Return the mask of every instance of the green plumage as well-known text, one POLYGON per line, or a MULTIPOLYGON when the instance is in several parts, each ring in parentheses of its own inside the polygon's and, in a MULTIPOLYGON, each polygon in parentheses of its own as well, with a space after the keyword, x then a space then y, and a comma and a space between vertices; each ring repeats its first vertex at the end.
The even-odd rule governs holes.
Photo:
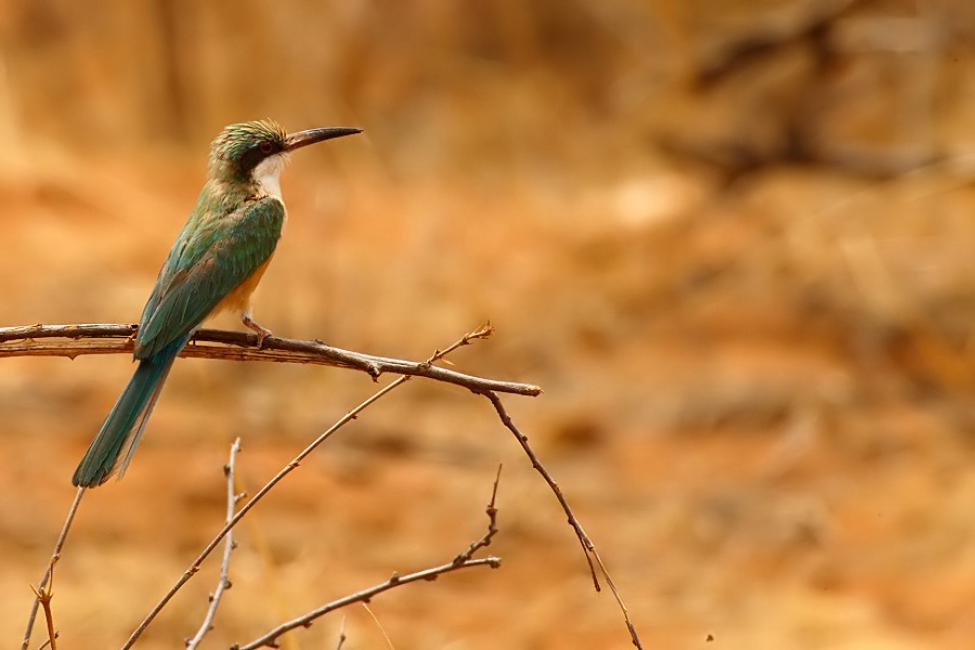
POLYGON ((243 205, 227 214, 220 214, 220 206, 210 207, 209 188, 205 188, 197 207, 167 258, 153 291, 143 311, 135 347, 135 356, 139 359, 149 358, 168 344, 192 331, 230 292, 244 281, 271 256, 279 238, 284 219, 284 205, 274 197, 243 201, 243 205))
POLYGON ((73 484, 77 486, 94 487, 104 482, 113 472, 123 450, 129 448, 129 456, 135 446, 161 390, 163 383, 173 362, 189 338, 174 342, 152 357, 141 361, 134 375, 105 420, 73 476, 73 484))
POLYGON ((195 330, 219 303, 270 258, 280 236, 285 214, 284 206, 278 198, 261 195, 259 187, 251 177, 253 168, 263 158, 283 150, 285 132, 272 122, 263 121, 230 126, 213 142, 208 179, 187 222, 167 256, 141 317, 134 353, 139 365, 128 385, 110 412, 74 474, 73 485, 91 487, 101 484, 115 471, 124 471, 158 397, 171 365, 195 330), (120 466, 119 458, 127 448, 127 454, 120 466))

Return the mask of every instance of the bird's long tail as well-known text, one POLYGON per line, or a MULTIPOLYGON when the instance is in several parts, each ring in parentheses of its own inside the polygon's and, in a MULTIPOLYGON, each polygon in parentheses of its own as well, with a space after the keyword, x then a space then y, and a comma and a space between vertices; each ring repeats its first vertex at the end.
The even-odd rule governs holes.
POLYGON ((72 481, 75 486, 94 487, 104 483, 116 470, 121 476, 127 466, 158 398, 173 362, 188 340, 182 339, 171 343, 149 358, 142 360, 130 381, 105 420, 75 472, 72 481), (120 464, 119 459, 124 450, 125 456, 120 464))

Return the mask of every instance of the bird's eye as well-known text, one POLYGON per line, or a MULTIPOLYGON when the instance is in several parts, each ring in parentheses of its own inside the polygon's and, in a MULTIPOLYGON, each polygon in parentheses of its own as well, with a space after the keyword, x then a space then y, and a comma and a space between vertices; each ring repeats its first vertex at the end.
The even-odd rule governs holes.
POLYGON ((269 154, 273 151, 273 146, 271 142, 267 141, 262 141, 259 146, 260 151, 265 154, 269 154))

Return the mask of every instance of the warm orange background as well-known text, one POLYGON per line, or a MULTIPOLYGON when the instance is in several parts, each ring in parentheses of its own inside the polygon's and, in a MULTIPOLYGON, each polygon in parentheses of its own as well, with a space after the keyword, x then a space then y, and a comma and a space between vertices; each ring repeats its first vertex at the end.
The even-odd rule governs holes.
MULTIPOLYGON (((975 207, 975 5, 969 2, 545 0, 382 2, 26 2, 0 1, 0 324, 134 321, 204 177, 207 142, 227 122, 272 116, 291 128, 361 126, 367 134, 299 152, 283 181, 291 221, 256 301, 256 318, 278 334, 386 355, 420 359, 490 317, 496 338, 453 355, 458 369, 543 385, 539 399, 507 397, 508 406, 560 482, 611 567, 649 649, 970 649, 975 631, 975 347, 973 343, 975 207)), ((581 553, 554 500, 484 401, 451 387, 416 380, 377 404, 313 456, 243 522, 228 594, 206 648, 248 640, 284 619, 374 582, 450 559, 484 529, 483 509, 497 463, 504 462, 496 552, 504 557, 503 569, 453 575, 379 596, 371 607, 397 648, 628 648, 614 601, 592 591, 581 553)), ((183 360, 178 362, 127 476, 87 495, 57 572, 54 605, 63 648, 115 648, 221 524, 223 505, 222 465, 232 436, 242 436, 241 479, 253 491, 321 430, 375 389, 367 376, 330 368, 183 360)), ((18 644, 30 599, 72 495, 71 472, 133 367, 124 356, 0 360, 0 635, 6 648, 18 644)), ((198 626, 215 580, 215 557, 153 625, 140 648, 174 648, 198 626)), ((373 618, 359 606, 348 610, 346 650, 387 647, 373 618)), ((284 648, 334 648, 341 613, 286 637, 284 648)))

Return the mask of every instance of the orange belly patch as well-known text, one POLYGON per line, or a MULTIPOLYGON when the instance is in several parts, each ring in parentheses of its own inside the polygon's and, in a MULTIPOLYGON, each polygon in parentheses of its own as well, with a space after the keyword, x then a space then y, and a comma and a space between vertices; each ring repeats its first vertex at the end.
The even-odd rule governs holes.
POLYGON ((225 311, 229 311, 238 313, 242 313, 249 310, 250 300, 272 258, 268 258, 265 262, 258 267, 248 278, 229 293, 214 309, 210 314, 210 318, 225 311))

